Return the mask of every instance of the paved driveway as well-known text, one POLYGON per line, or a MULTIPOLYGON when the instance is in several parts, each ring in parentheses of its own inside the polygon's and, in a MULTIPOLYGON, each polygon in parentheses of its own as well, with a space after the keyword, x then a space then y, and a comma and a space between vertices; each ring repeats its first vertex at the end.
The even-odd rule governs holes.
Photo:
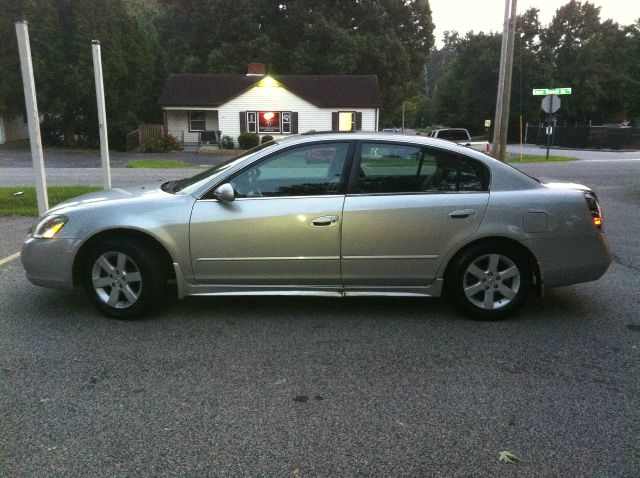
MULTIPOLYGON (((638 379, 640 375, 640 217, 640 161, 523 164, 526 171, 551 178, 584 182, 594 187, 604 203, 606 230, 616 259, 602 280, 549 291, 544 300, 532 299, 513 321, 486 323, 463 320, 446 301, 417 299, 205 298, 174 299, 158 318, 134 322, 114 321, 98 316, 81 293, 48 290, 29 285, 17 259, 0 264, 0 476, 74 477, 177 476, 388 477, 521 476, 560 477, 638 476, 639 464, 638 379), (498 463, 498 452, 509 450, 525 460, 516 466, 498 463)), ((32 219, 0 217, 0 252, 3 258, 17 249, 32 219)))

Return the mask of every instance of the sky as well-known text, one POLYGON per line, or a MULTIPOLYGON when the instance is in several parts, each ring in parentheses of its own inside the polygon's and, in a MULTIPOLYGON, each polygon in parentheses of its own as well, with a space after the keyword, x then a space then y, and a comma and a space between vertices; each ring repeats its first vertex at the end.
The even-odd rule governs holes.
MULTIPOLYGON (((435 25, 434 35, 436 40, 436 46, 441 46, 443 33, 448 30, 456 30, 462 36, 472 29, 476 33, 483 31, 487 33, 491 31, 502 32, 504 18, 505 0, 429 0, 433 21, 435 25)), ((601 7, 600 14, 601 22, 609 18, 619 23, 625 25, 633 24, 640 16, 640 0, 592 0, 589 2, 601 7)), ((557 9, 568 2, 568 0, 517 0, 518 15, 533 7, 538 8, 540 21, 544 25, 550 23, 557 9)))

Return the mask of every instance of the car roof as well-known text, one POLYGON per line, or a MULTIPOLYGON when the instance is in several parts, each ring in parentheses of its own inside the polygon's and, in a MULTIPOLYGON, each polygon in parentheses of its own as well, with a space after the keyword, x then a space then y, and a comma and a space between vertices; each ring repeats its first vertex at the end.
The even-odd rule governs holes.
POLYGON ((400 143, 410 143, 430 146, 471 155, 475 157, 484 157, 488 158, 488 156, 461 145, 456 144, 449 141, 430 137, 425 135, 411 135, 398 133, 393 135, 383 134, 383 132, 346 132, 342 133, 330 132, 322 132, 318 133, 309 133, 281 138, 274 140, 278 144, 285 145, 301 144, 319 141, 378 141, 400 143))

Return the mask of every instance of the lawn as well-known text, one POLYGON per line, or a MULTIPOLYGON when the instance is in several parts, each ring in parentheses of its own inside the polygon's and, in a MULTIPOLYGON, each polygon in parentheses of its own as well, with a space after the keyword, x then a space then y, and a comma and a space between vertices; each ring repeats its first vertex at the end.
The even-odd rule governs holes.
MULTIPOLYGON (((0 215, 9 215, 38 216, 38 212, 36 194, 34 187, 4 187, 0 188, 0 215), (21 192, 22 194, 15 194, 21 192)), ((88 186, 52 186, 47 188, 48 194, 49 208, 68 199, 90 192, 101 190, 103 188, 88 186)))

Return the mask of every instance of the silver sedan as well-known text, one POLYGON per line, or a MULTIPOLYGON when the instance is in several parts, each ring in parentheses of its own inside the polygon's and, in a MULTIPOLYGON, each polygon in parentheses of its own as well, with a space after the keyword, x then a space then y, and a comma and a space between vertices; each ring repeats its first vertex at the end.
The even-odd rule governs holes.
POLYGON ((107 190, 78 197, 50 209, 34 226, 23 247, 21 258, 29 280, 38 286, 61 288, 83 287, 96 308, 111 318, 135 318, 161 306, 168 290, 177 289, 178 297, 201 295, 420 296, 438 297, 447 294, 464 312, 481 319, 500 319, 516 311, 533 291, 541 295, 546 288, 596 280, 608 269, 611 259, 603 228, 600 206, 594 192, 579 184, 544 184, 488 156, 451 143, 431 138, 355 133, 294 136, 268 143, 190 178, 166 182, 160 186, 107 190))

